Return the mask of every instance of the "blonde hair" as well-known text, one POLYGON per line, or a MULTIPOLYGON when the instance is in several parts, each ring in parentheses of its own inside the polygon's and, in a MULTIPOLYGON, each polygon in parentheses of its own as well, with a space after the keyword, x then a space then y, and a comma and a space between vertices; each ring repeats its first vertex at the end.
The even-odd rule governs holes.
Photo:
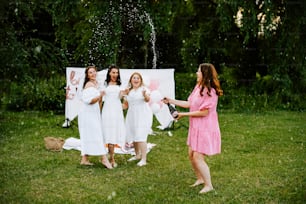
POLYGON ((141 86, 144 86, 142 75, 138 72, 134 72, 130 77, 128 84, 129 88, 130 91, 133 87, 132 86, 132 82, 131 84, 132 78, 136 75, 138 75, 141 81, 141 86))

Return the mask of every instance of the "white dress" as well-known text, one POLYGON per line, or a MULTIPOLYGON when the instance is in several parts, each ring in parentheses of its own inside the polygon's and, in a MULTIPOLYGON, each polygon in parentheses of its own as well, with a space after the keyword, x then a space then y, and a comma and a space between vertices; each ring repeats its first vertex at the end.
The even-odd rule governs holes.
MULTIPOLYGON (((145 102, 144 97, 142 91, 145 87, 140 87, 137 89, 132 89, 126 97, 126 99, 128 103, 128 109, 126 117, 126 126, 127 138, 127 142, 146 142, 148 136, 152 131, 153 114, 147 102, 145 102)), ((147 90, 146 88, 147 93, 149 92, 148 88, 147 90)))
POLYGON ((99 103, 90 104, 91 100, 96 97, 100 95, 99 90, 93 87, 89 87, 82 91, 82 99, 83 103, 80 111, 78 117, 78 123, 80 136, 81 148, 81 155, 103 155, 107 154, 104 141, 103 140, 103 135, 101 125, 101 119, 99 103))
POLYGON ((121 146, 125 145, 126 133, 124 121, 124 117, 122 105, 119 94, 121 90, 119 85, 109 85, 105 87, 104 88, 105 94, 103 97, 104 102, 101 115, 102 117, 102 129, 104 137, 104 140, 106 144, 117 144, 121 146))

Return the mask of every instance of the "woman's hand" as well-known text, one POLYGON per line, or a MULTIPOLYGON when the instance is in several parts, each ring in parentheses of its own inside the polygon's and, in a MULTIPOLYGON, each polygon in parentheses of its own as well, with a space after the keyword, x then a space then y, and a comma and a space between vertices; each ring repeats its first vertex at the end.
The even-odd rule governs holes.
POLYGON ((96 97, 91 100, 90 104, 94 104, 101 101, 102 100, 101 95, 100 95, 96 97))
POLYGON ((147 93, 146 95, 146 90, 144 89, 143 88, 142 92, 144 99, 146 102, 150 101, 150 97, 147 93))
POLYGON ((184 117, 187 116, 184 112, 178 112, 177 117, 174 119, 179 120, 184 117))
POLYGON ((128 95, 129 91, 129 89, 124 89, 126 90, 121 90, 119 95, 121 99, 122 98, 123 98, 128 95))
POLYGON ((166 97, 165 96, 162 100, 162 102, 166 104, 170 103, 170 98, 166 97))
POLYGON ((146 90, 144 88, 142 91, 143 96, 146 97, 146 90))
POLYGON ((181 100, 173 99, 166 97, 165 96, 162 100, 162 102, 164 102, 166 104, 172 104, 176 106, 178 106, 184 108, 189 108, 190 106, 189 101, 185 101, 181 100))

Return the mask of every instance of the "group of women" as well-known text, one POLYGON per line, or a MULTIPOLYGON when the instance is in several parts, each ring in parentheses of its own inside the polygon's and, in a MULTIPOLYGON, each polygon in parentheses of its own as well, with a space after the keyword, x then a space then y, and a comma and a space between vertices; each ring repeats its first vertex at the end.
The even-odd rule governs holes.
MULTIPOLYGON (((114 157, 114 146, 126 142, 133 141, 136 155, 128 161, 141 160, 136 164, 140 166, 146 165, 146 145, 147 137, 151 130, 152 120, 152 113, 148 105, 150 98, 150 91, 144 87, 141 74, 136 72, 131 75, 128 89, 120 90, 121 83, 119 69, 116 65, 109 68, 104 88, 100 92, 96 78, 96 68, 92 66, 86 68, 84 86, 82 99, 86 105, 79 115, 79 125, 82 148, 82 157, 81 164, 87 165, 91 165, 88 159, 88 155, 102 155, 101 162, 104 166, 110 169, 117 166, 114 157), (108 144, 108 152, 110 156, 110 162, 108 159, 104 143, 108 144), (123 109, 127 109, 127 114, 124 121, 123 109)), ((186 101, 165 97, 162 102, 173 104, 180 107, 190 109, 185 112, 179 112, 176 121, 184 117, 189 117, 189 127, 187 140, 189 160, 196 176, 196 182, 191 187, 202 185, 201 194, 209 192, 214 189, 211 180, 210 169, 205 161, 205 157, 221 153, 221 136, 218 119, 217 111, 218 97, 224 95, 220 85, 215 67, 209 63, 203 63, 199 65, 196 74, 197 78, 196 85, 186 101)))
POLYGON ((150 99, 150 94, 148 89, 144 86, 142 77, 140 73, 136 72, 131 75, 127 89, 121 86, 120 69, 115 65, 111 65, 108 70, 105 81, 103 85, 99 84, 97 80, 97 68, 94 66, 88 66, 85 70, 85 77, 82 94, 83 107, 81 109, 78 118, 81 146, 81 165, 93 165, 89 160, 88 156, 98 156, 102 155, 101 162, 106 168, 111 169, 117 167, 115 159, 115 149, 116 145, 123 146, 127 143, 133 142, 136 155, 128 161, 140 160, 136 165, 141 166, 146 165, 147 141, 148 134, 151 132, 152 118, 152 113, 148 103, 150 99), (125 119, 123 109, 127 109, 127 113, 125 119), (107 156, 107 148, 108 149, 109 159, 107 156))

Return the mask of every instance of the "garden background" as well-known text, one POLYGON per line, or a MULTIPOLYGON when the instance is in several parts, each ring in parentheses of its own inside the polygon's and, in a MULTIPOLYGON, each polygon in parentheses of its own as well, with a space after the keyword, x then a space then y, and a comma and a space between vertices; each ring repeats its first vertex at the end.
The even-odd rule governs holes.
POLYGON ((0 34, 1 38, 0 61, 1 133, 0 137, 1 171, 0 199, 2 203, 53 202, 101 201, 109 198, 99 193, 109 190, 110 201, 134 203, 127 198, 145 198, 144 203, 167 201, 185 203, 189 200, 196 202, 209 201, 236 203, 263 202, 280 203, 302 203, 305 199, 305 157, 306 59, 305 54, 306 4, 305 0, 264 1, 260 0, 244 1, 205 0, 165 1, 115 0, 108 1, 88 0, 15 0, 0 2, 0 34), (210 62, 216 67, 224 94, 219 100, 218 109, 223 140, 223 151, 221 155, 209 160, 219 190, 205 198, 199 197, 194 189, 186 189, 187 182, 192 182, 192 175, 186 159, 185 142, 187 121, 181 121, 174 126, 172 138, 166 132, 162 132, 151 141, 157 143, 157 149, 152 151, 151 165, 142 170, 129 165, 110 173, 101 168, 83 169, 78 166, 79 153, 63 152, 58 154, 45 151, 41 142, 44 136, 49 135, 65 137, 78 136, 76 122, 70 128, 64 129, 58 124, 63 122, 65 106, 66 66, 83 67, 94 64, 101 70, 112 64, 128 69, 152 69, 175 68, 176 98, 186 99, 195 84, 197 66, 203 62, 210 62), (112 189, 112 180, 121 176, 127 178, 122 187, 127 197, 112 189), (148 175, 159 179, 155 182, 149 179, 145 184, 148 175), (86 177, 95 181, 91 187, 86 177), (135 177, 127 177, 132 171, 135 177), (83 197, 75 196, 80 191, 83 197), (101 181, 104 187, 98 188, 101 181), (68 193, 59 199, 63 192, 68 193), (127 188, 133 184, 134 188, 127 188))

